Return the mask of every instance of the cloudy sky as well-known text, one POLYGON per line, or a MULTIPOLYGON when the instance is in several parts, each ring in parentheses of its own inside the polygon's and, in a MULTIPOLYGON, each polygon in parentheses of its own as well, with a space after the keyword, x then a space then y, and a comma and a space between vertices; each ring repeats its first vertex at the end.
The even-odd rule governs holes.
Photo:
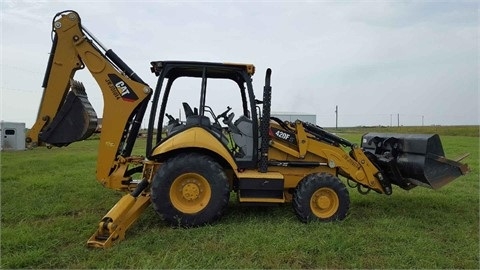
MULTIPOLYGON (((257 96, 261 97, 264 75, 267 68, 272 68, 273 103, 271 111, 317 114, 317 125, 328 127, 335 126, 335 106, 339 107, 339 126, 378 125, 397 125, 398 114, 401 125, 452 125, 479 124, 479 45, 479 4, 475 1, 253 1, 37 1, 1 0, 1 120, 25 122, 29 128, 35 121, 43 90, 41 86, 51 44, 51 25, 53 16, 60 11, 71 9, 79 12, 83 23, 102 43, 111 48, 152 87, 156 84, 156 78, 149 70, 151 60, 185 60, 252 63, 257 67, 254 82, 257 96)), ((103 108, 101 92, 87 71, 80 71, 75 78, 84 82, 92 104, 100 116, 103 108)))

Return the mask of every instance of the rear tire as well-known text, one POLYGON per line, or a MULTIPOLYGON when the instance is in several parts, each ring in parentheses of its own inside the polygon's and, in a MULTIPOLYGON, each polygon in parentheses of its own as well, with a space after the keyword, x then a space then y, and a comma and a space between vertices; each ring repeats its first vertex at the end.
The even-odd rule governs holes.
POLYGON ((180 154, 166 161, 155 174, 151 189, 151 198, 154 208, 159 215, 173 226, 190 227, 199 226, 216 221, 224 214, 228 204, 230 192, 229 183, 226 175, 222 167, 214 160, 208 156, 196 153, 188 153, 186 154, 180 154))
POLYGON ((293 197, 293 206, 297 216, 301 221, 305 223, 316 220, 324 222, 338 220, 342 220, 346 217, 350 204, 349 194, 345 185, 336 177, 332 175, 324 173, 318 173, 314 174, 311 174, 302 179, 295 190, 293 197))

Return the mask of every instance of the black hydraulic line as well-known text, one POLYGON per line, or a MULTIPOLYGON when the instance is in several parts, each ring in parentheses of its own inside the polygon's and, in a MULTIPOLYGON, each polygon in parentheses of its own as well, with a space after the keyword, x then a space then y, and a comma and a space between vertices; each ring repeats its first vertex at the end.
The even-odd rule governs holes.
POLYGON ((259 172, 263 173, 267 172, 268 166, 268 161, 269 135, 269 131, 268 133, 270 119, 271 99, 271 91, 272 89, 270 84, 271 70, 269 67, 266 72, 264 91, 263 100, 263 113, 260 127, 261 141, 261 154, 259 164, 259 172))
POLYGON ((276 117, 270 117, 270 119, 275 121, 276 122, 284 129, 288 131, 289 130, 291 130, 290 126, 289 128, 288 126, 285 122, 280 119, 276 117))
POLYGON ((357 188, 357 187, 359 184, 348 178, 347 179, 347 185, 352 188, 357 188))
POLYGON ((113 50, 109 49, 108 49, 85 27, 83 25, 81 28, 97 45, 101 47, 104 52, 105 50, 105 56, 110 60, 122 71, 130 78, 135 81, 146 85, 146 83, 127 65, 113 50))
POLYGON ((135 81, 144 84, 146 84, 127 64, 117 55, 110 49, 108 49, 105 53, 106 56, 119 68, 130 78, 135 81))
POLYGON ((134 191, 131 192, 130 195, 135 198, 139 196, 148 186, 149 184, 148 180, 144 178, 144 179, 140 180, 142 181, 138 183, 137 186, 134 191))
POLYGON ((347 140, 333 134, 329 132, 318 126, 309 123, 304 122, 302 123, 305 129, 309 132, 320 138, 325 139, 329 141, 333 141, 334 142, 345 146, 352 147, 354 144, 347 140))
POLYGON ((142 165, 140 166, 138 166, 130 169, 125 172, 125 176, 130 176, 136 173, 141 173, 143 171, 143 167, 145 166, 142 165))
POLYGON ((200 106, 198 115, 203 116, 204 116, 205 112, 205 102, 206 98, 207 80, 207 68, 203 66, 202 73, 201 89, 200 96, 200 106))
POLYGON ((312 167, 325 166, 328 164, 327 163, 302 161, 270 161, 267 163, 271 166, 290 167, 300 167, 305 168, 312 167))
POLYGON ((140 106, 139 110, 138 110, 133 118, 133 123, 130 130, 126 143, 125 149, 123 151, 122 155, 125 156, 130 156, 133 149, 133 147, 137 138, 146 109, 147 109, 148 103, 149 98, 146 98, 142 103, 140 106))
POLYGON ((370 188, 366 187, 365 186, 366 190, 362 190, 363 185, 362 187, 362 185, 357 185, 357 190, 360 194, 365 195, 367 195, 371 190, 370 188))
POLYGON ((48 61, 45 73, 44 79, 42 85, 43 88, 46 88, 48 83, 49 76, 51 71, 51 69, 53 62, 54 57, 58 39, 56 35, 55 34, 52 45, 48 61))

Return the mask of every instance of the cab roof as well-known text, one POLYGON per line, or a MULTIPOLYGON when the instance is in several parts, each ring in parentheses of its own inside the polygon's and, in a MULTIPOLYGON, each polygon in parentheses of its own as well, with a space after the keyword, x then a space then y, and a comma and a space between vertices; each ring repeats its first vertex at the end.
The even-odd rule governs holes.
POLYGON ((189 61, 155 61, 151 62, 151 70, 154 74, 158 76, 162 70, 167 68, 171 70, 165 76, 170 78, 175 77, 187 76, 194 77, 202 77, 204 68, 208 68, 208 73, 207 77, 214 78, 231 78, 238 70, 242 70, 250 76, 254 74, 255 70, 255 66, 252 64, 228 63, 205 62, 189 61))

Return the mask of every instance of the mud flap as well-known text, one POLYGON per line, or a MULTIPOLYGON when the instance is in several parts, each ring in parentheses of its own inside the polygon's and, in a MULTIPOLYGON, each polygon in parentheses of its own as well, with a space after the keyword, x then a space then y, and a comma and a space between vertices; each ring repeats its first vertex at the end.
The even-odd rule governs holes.
POLYGON ((71 91, 69 91, 61 108, 51 122, 41 133, 39 137, 42 141, 58 147, 65 146, 73 142, 83 140, 91 136, 97 128, 98 121, 96 113, 88 100, 83 84, 76 81, 71 81, 71 91))
POLYGON ((405 189, 409 189, 416 186, 421 186, 438 189, 462 175, 466 174, 468 170, 467 165, 462 163, 445 158, 444 150, 441 143, 440 138, 437 134, 399 134, 377 133, 367 133, 362 138, 362 147, 365 152, 369 152, 373 163, 377 165, 389 179, 393 183, 405 189))

